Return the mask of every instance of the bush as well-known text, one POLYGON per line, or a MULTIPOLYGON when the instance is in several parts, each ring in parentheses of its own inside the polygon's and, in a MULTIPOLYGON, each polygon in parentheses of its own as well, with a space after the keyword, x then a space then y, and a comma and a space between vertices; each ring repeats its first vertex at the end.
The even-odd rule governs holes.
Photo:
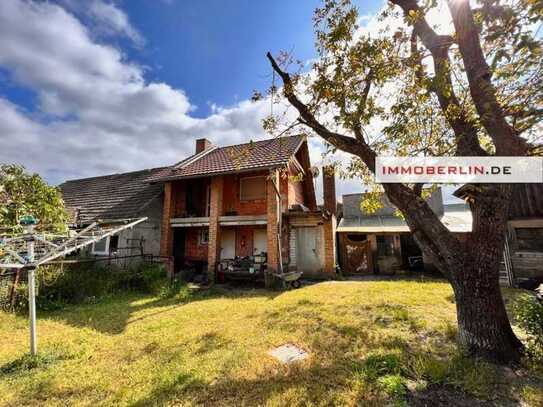
MULTIPOLYGON (((59 265, 51 265, 38 268, 36 281, 37 289, 36 306, 42 310, 52 310, 61 308, 68 304, 75 304, 93 301, 99 298, 122 291, 135 291, 152 294, 159 294, 168 284, 167 273, 161 265, 141 263, 127 270, 123 270, 114 265, 101 265, 90 263, 80 263, 63 267, 59 265)), ((16 309, 28 309, 28 287, 26 283, 20 282, 17 288, 17 294, 16 309)))
POLYGON ((533 296, 525 294, 518 298, 514 306, 514 310, 515 318, 519 326, 526 332, 528 345, 527 348, 527 356, 534 362, 540 365, 543 364, 543 303, 540 302, 533 296))
POLYGON ((130 288, 141 292, 153 294, 158 294, 168 284, 167 274, 165 270, 161 265, 155 264, 142 264, 132 271, 130 281, 130 288))

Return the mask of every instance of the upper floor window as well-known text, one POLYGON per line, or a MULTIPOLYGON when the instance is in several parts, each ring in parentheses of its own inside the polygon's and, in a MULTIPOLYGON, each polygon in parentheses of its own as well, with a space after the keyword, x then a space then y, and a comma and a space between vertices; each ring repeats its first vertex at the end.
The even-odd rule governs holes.
POLYGON ((266 197, 266 176, 259 176, 257 177, 248 177, 240 179, 240 200, 243 201, 263 199, 267 198, 266 197))

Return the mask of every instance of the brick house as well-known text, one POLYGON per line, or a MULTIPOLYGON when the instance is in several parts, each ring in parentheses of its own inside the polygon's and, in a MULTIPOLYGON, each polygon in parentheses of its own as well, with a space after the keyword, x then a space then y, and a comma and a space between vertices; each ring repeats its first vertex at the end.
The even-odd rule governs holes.
POLYGON ((266 254, 268 270, 274 272, 295 268, 312 277, 331 278, 335 276, 335 194, 333 174, 324 174, 325 206, 319 209, 316 204, 314 179, 310 164, 307 140, 301 136, 290 136, 225 147, 216 146, 206 139, 197 140, 194 155, 170 167, 165 168, 148 178, 149 183, 163 185, 164 193, 161 227, 160 255, 174 257, 176 270, 188 261, 205 268, 210 276, 214 275, 219 262, 224 259, 266 254))

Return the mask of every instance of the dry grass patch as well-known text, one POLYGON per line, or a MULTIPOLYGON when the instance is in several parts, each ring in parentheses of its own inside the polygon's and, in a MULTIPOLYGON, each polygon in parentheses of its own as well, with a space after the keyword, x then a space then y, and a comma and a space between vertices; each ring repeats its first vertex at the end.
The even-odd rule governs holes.
MULTIPOLYGON (((286 292, 216 288, 205 293, 183 294, 170 299, 130 295, 102 300, 96 304, 73 307, 39 316, 39 345, 44 358, 53 355, 49 363, 38 363, 30 369, 16 367, 27 350, 27 323, 24 317, 0 313, 0 404, 5 405, 193 405, 374 405, 414 403, 430 391, 447 392, 449 388, 471 400, 537 400, 541 395, 540 381, 530 376, 503 381, 503 371, 482 362, 468 361, 457 354, 455 343, 455 310, 449 285, 440 281, 374 281, 370 282, 333 282, 317 284, 286 292), (293 343, 311 353, 309 358, 297 364, 284 366, 268 355, 268 350, 283 343, 293 343)), ((506 294, 513 302, 516 292, 510 291, 506 294)))

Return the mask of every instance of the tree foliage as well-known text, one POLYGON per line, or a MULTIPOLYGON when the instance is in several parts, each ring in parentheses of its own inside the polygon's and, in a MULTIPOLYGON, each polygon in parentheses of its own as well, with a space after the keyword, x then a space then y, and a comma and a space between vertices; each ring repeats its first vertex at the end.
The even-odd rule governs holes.
POLYGON ((13 232, 20 230, 19 221, 20 217, 26 215, 32 215, 40 221, 36 230, 65 231, 68 217, 61 194, 58 188, 47 184, 38 174, 29 174, 22 165, 0 165, 0 228, 13 232))
MULTIPOLYGON (((371 29, 359 25, 361 20, 356 8, 347 0, 325 0, 314 16, 317 55, 309 72, 289 54, 267 55, 274 71, 283 81, 282 94, 296 113, 271 117, 264 121, 264 127, 275 134, 299 131, 300 125, 308 134, 320 136, 328 145, 328 152, 342 151, 351 155, 351 162, 344 169, 347 174, 360 177, 365 183, 371 182, 377 155, 426 156, 516 156, 541 155, 543 108, 543 45, 542 40, 543 8, 539 0, 391 0, 371 29), (293 121, 284 124, 281 119, 294 117, 293 121)), ((392 204, 399 208, 422 251, 450 280, 456 295, 460 340, 466 349, 481 356, 502 360, 518 359, 522 346, 511 329, 498 285, 498 272, 512 192, 511 184, 482 184, 469 186, 470 205, 474 216, 473 231, 463 240, 446 227, 424 199, 422 185, 381 184, 392 204)), ((367 209, 374 210, 376 205, 366 204, 367 209)))

